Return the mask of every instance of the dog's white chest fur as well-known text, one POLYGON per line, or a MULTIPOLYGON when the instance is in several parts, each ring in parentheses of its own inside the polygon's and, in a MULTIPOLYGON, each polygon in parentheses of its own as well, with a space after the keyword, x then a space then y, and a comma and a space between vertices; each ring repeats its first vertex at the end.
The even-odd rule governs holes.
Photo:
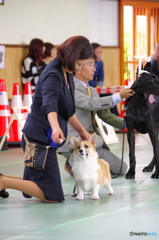
POLYGON ((77 157, 76 155, 75 158, 74 163, 72 169, 74 176, 75 181, 83 190, 84 191, 88 192, 92 192, 93 186, 96 184, 98 184, 98 175, 97 171, 98 171, 100 167, 98 163, 97 164, 97 159, 98 157, 96 152, 94 152, 94 157, 93 155, 90 160, 90 157, 85 159, 79 159, 78 155, 77 157))
POLYGON ((114 194, 114 192, 110 184, 111 184, 111 177, 108 163, 101 159, 98 159, 98 155, 95 149, 93 144, 95 140, 94 139, 95 135, 93 133, 90 138, 90 142, 88 141, 80 141, 75 137, 71 138, 71 142, 74 148, 74 162, 72 168, 74 178, 76 183, 77 191, 77 200, 83 200, 84 198, 84 192, 91 192, 92 194, 92 199, 100 199, 98 193, 100 188, 104 185, 106 185, 110 194, 114 194))

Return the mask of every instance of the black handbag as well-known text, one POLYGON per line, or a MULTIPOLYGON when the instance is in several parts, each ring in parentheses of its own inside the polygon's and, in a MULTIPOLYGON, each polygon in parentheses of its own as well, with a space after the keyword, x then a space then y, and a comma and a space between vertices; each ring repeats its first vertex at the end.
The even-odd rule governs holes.
POLYGON ((48 152, 50 146, 42 145, 37 143, 31 142, 29 142, 29 141, 25 135, 24 136, 26 143, 24 157, 24 165, 28 167, 32 167, 40 170, 44 170, 45 165, 48 152))

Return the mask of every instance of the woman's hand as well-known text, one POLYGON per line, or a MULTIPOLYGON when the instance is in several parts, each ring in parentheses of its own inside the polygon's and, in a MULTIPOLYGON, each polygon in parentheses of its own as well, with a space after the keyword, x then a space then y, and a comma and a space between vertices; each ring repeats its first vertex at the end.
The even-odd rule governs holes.
POLYGON ((52 131, 52 139, 55 143, 59 143, 59 144, 63 142, 65 139, 63 132, 59 125, 57 117, 57 113, 55 112, 51 112, 47 115, 52 131))
POLYGON ((87 141, 89 139, 90 135, 87 131, 83 131, 80 133, 79 134, 82 140, 86 140, 87 141))
POLYGON ((122 89, 120 92, 121 99, 122 98, 129 98, 129 97, 134 95, 135 93, 135 91, 134 90, 129 88, 124 88, 126 89, 122 89))
POLYGON ((54 127, 54 130, 52 132, 52 140, 56 143, 57 143, 61 144, 65 139, 63 132, 60 127, 56 129, 54 127))

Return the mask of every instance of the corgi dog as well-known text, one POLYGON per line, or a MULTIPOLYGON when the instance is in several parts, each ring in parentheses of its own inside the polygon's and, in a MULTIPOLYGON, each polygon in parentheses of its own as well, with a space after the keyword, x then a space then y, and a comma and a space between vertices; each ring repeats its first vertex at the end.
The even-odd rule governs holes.
POLYGON ((75 181, 77 189, 77 195, 76 200, 83 200, 84 198, 84 193, 87 192, 91 192, 92 196, 92 199, 95 200, 100 199, 99 194, 99 189, 103 187, 105 185, 107 186, 108 192, 111 196, 114 192, 111 186, 111 177, 109 165, 107 162, 102 159, 98 159, 98 154, 95 149, 97 138, 96 132, 90 135, 89 141, 80 141, 75 137, 71 137, 70 141, 74 149, 74 160, 72 168, 73 174, 75 181))

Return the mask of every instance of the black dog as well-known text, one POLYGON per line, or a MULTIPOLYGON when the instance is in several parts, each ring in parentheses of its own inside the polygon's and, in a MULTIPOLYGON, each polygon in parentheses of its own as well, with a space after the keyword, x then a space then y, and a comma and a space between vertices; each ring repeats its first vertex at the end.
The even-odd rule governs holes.
POLYGON ((128 171, 125 176, 126 179, 135 179, 135 169, 136 165, 135 152, 135 128, 139 132, 143 134, 148 133, 150 137, 152 143, 154 155, 153 159, 149 165, 142 170, 145 171, 152 171, 155 165, 155 171, 151 177, 154 178, 159 178, 159 145, 158 141, 159 123, 159 79, 154 75, 147 72, 143 72, 133 84, 131 87, 135 92, 135 96, 126 99, 125 106, 125 116, 126 124, 128 131, 129 156, 130 162, 130 166, 128 171), (150 93, 155 95, 155 102, 151 103, 148 101, 150 93))

